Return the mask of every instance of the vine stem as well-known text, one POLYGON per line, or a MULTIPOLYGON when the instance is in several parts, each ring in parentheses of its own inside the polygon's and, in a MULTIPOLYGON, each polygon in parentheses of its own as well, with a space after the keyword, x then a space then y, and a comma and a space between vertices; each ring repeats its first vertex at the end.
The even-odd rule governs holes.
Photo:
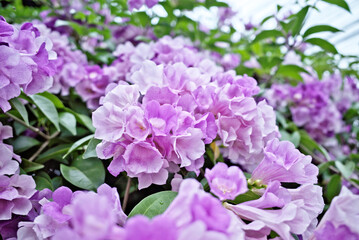
POLYGON ((127 181, 125 193, 122 207, 123 211, 125 211, 128 201, 130 192, 131 178, 130 179, 129 176, 127 181))
POLYGON ((59 135, 60 131, 56 132, 49 137, 50 138, 46 140, 40 147, 40 148, 27 160, 31 162, 36 159, 41 152, 45 149, 52 139, 59 135))
POLYGON ((34 132, 38 134, 47 140, 50 140, 51 138, 51 136, 49 136, 44 133, 39 129, 28 124, 22 120, 11 114, 7 112, 4 113, 4 114, 11 118, 15 121, 28 128, 34 132))

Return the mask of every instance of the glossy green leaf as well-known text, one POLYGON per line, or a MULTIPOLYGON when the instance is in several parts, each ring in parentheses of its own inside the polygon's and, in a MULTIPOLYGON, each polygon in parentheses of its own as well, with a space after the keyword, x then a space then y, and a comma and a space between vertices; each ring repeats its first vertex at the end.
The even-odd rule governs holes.
POLYGON ((88 141, 92 138, 93 138, 94 135, 92 134, 88 136, 87 136, 83 138, 82 138, 74 143, 63 157, 64 158, 65 158, 71 153, 77 149, 88 141))
POLYGON ((42 176, 35 176, 34 178, 36 185, 36 189, 40 191, 47 188, 47 189, 54 190, 53 187, 52 182, 46 178, 42 176))
POLYGON ((301 77, 300 73, 308 73, 305 69, 301 67, 296 65, 289 64, 287 65, 281 65, 278 69, 277 74, 279 75, 283 75, 283 76, 292 78, 299 81, 302 81, 302 77, 301 77))
POLYGON ((71 166, 68 166, 61 164, 60 167, 61 172, 64 178, 73 185, 83 189, 90 190, 96 190, 100 185, 104 183, 105 177, 105 170, 102 161, 96 158, 83 159, 80 157, 74 161, 71 166))
POLYGON ((318 46, 324 50, 334 54, 337 54, 338 52, 334 45, 329 42, 326 40, 319 38, 309 38, 311 39, 306 39, 305 42, 310 43, 310 44, 318 46))
POLYGON ((61 109, 65 107, 60 99, 56 96, 48 92, 44 92, 42 93, 36 94, 44 97, 45 97, 51 101, 55 106, 57 108, 61 109))
POLYGON ((319 164, 318 169, 319 167, 319 175, 323 174, 326 170, 328 170, 330 166, 334 166, 335 161, 330 161, 326 162, 319 164))
POLYGON ((341 176, 337 174, 336 174, 332 176, 326 188, 325 196, 326 198, 329 202, 336 196, 340 193, 341 187, 342 186, 341 181, 341 176))
POLYGON ((29 137, 25 136, 19 136, 19 137, 15 139, 15 140, 12 144, 15 152, 20 153, 25 151, 35 146, 40 145, 40 142, 34 138, 29 137))
POLYGON ((309 8, 309 6, 307 6, 302 9, 296 14, 294 15, 295 17, 294 23, 291 31, 293 36, 296 36, 300 31, 301 30, 304 23, 304 21, 307 15, 309 8))
POLYGON ((128 216, 128 217, 132 217, 139 214, 152 218, 163 213, 168 207, 173 200, 174 200, 177 195, 177 192, 169 191, 163 191, 151 195, 145 198, 136 205, 133 209, 128 216))
POLYGON ((332 33, 342 31, 334 27, 327 25, 316 25, 306 30, 304 34, 303 33, 303 38, 305 38, 310 35, 315 33, 322 32, 334 32, 332 33))
POLYGON ((76 119, 74 115, 68 112, 61 112, 59 115, 59 120, 61 125, 68 130, 71 134, 76 135, 76 119))
POLYGON ((33 95, 29 97, 33 100, 33 101, 39 108, 44 115, 48 118, 48 120, 52 122, 58 131, 60 131, 59 122, 59 118, 58 113, 55 106, 52 101, 47 98, 43 96, 37 95, 33 95))
POLYGON ((283 37, 283 33, 278 30, 274 30, 276 29, 272 30, 265 30, 261 32, 257 35, 253 41, 253 43, 255 43, 264 39, 271 38, 283 37))
POLYGON ((97 145, 102 141, 94 138, 92 139, 91 139, 83 155, 83 158, 86 159, 92 157, 97 157, 96 149, 97 145))
POLYGON ((25 123, 29 125, 29 123, 28 114, 26 109, 23 103, 17 98, 14 98, 10 100, 11 103, 19 113, 24 121, 25 121, 25 123))
POLYGON ((350 161, 344 165, 343 163, 339 161, 335 161, 335 165, 338 170, 340 171, 344 178, 349 179, 355 169, 355 163, 350 161))
POLYGON ((301 137, 300 146, 303 150, 307 151, 311 151, 307 153, 309 154, 313 154, 315 150, 321 152, 328 161, 332 159, 331 158, 329 154, 324 147, 323 147, 310 137, 306 131, 302 130, 299 131, 301 137))
POLYGON ((260 198, 260 196, 249 190, 249 191, 246 192, 246 193, 238 195, 234 200, 227 201, 233 204, 237 204, 252 200, 255 200, 260 198))
POLYGON ((338 6, 344 9, 349 12, 351 12, 350 8, 346 1, 344 0, 322 0, 322 1, 338 6))
POLYGON ((61 158, 62 160, 63 155, 67 153, 71 146, 71 144, 61 144, 46 151, 41 154, 36 158, 35 162, 42 163, 44 163, 48 161, 49 160, 56 158, 61 158))
POLYGON ((43 166, 45 165, 34 162, 31 162, 25 159, 22 159, 21 166, 26 173, 27 173, 39 170, 43 168, 45 167, 43 166))
POLYGON ((287 131, 282 130, 280 131, 281 135, 281 140, 284 140, 292 142, 295 146, 296 147, 298 147, 300 143, 300 133, 297 131, 296 131, 292 133, 288 133, 287 131))

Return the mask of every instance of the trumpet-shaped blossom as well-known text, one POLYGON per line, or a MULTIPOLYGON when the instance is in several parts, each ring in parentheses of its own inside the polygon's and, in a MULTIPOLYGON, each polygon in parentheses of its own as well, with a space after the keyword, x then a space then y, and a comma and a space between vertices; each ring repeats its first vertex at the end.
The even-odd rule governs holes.
POLYGON ((14 174, 18 171, 19 167, 19 165, 18 161, 21 161, 20 157, 13 153, 13 146, 3 143, 3 140, 6 139, 10 138, 13 136, 12 129, 10 126, 4 126, 0 121, 0 157, 1 155, 0 164, 0 176, 3 175, 10 175, 14 174))
POLYGON ((317 240, 321 240, 328 236, 332 239, 359 239, 359 230, 357 224, 359 220, 359 196, 354 194, 349 190, 345 187, 342 187, 340 194, 333 199, 331 204, 329 208, 321 220, 317 228, 314 233, 317 240))
POLYGON ((243 233, 240 227, 236 223, 236 218, 222 206, 219 200, 214 198, 209 194, 200 189, 200 184, 194 180, 188 179, 183 181, 180 187, 178 195, 170 205, 163 215, 175 222, 175 224, 179 230, 179 239, 183 240, 189 237, 193 239, 216 239, 220 240, 233 239, 239 239, 243 238, 243 233))
POLYGON ((317 183, 318 168, 311 163, 311 156, 306 156, 299 152, 291 142, 287 141, 279 141, 278 138, 270 141, 264 150, 264 157, 262 161, 253 172, 252 177, 253 180, 261 180, 265 184, 275 180, 282 182, 294 182, 302 184, 307 183, 317 183))
POLYGON ((245 177, 243 173, 239 167, 233 166, 229 167, 224 163, 219 162, 210 170, 206 168, 205 176, 211 189, 211 192, 218 196, 220 200, 227 200, 225 199, 234 200, 238 194, 242 194, 248 191, 247 182, 245 177))
POLYGON ((121 208, 120 201, 117 189, 112 188, 104 184, 97 189, 97 193, 82 191, 72 192, 68 187, 61 187, 54 191, 52 195, 52 201, 44 199, 39 202, 42 206, 40 215, 35 218, 32 222, 24 221, 19 223, 19 229, 17 235, 18 239, 26 239, 30 236, 36 239, 63 239, 68 236, 72 236, 76 239, 112 239, 116 237, 118 233, 118 229, 125 223, 126 217, 121 208))
POLYGON ((1 207, 0 214, 0 220, 8 220, 12 218, 12 214, 21 215, 27 215, 30 211, 32 209, 32 205, 30 199, 36 192, 35 187, 35 182, 31 176, 25 175, 20 175, 16 174, 11 177, 0 175, 0 203, 1 207))
POLYGON ((166 240, 177 240, 178 238, 179 232, 176 226, 174 221, 170 218, 162 215, 156 217, 151 220, 144 216, 138 215, 129 219, 129 220, 124 227, 121 233, 121 239, 126 240, 144 240, 142 239, 151 240, 159 240, 157 239, 166 240))

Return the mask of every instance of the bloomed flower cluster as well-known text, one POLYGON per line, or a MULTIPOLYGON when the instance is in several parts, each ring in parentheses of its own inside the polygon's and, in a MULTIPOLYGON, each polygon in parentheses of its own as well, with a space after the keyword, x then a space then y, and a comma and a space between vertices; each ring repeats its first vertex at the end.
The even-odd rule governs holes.
POLYGON ((106 239, 119 239, 119 230, 126 220, 126 216, 122 210, 118 193, 116 188, 112 188, 104 184, 97 189, 97 193, 93 192, 82 191, 72 192, 68 187, 61 187, 57 189, 51 194, 41 199, 39 202, 41 204, 39 214, 33 221, 23 221, 19 223, 19 229, 17 233, 17 239, 80 239, 91 239, 95 240, 106 239))
POLYGON ((35 188, 35 182, 31 176, 25 175, 20 175, 19 162, 21 162, 21 158, 13 153, 13 147, 4 143, 3 140, 7 139, 12 137, 12 128, 9 126, 3 126, 0 122, 0 197, 0 233, 4 239, 16 233, 16 226, 20 219, 27 218, 31 219, 34 215, 32 202, 37 196, 35 188))
POLYGON ((25 23, 19 28, 12 25, 8 24, 4 18, 0 15, 0 107, 4 112, 8 111, 11 107, 8 101, 13 98, 19 96, 22 90, 29 95, 45 91, 51 87, 53 83, 52 75, 54 74, 55 70, 54 60, 56 59, 56 53, 51 50, 52 44, 50 40, 42 36, 37 28, 30 23, 25 23))
POLYGON ((137 177, 139 181, 139 188, 148 187, 151 183, 164 184, 168 177, 168 172, 178 172, 181 167, 198 173, 204 162, 205 144, 209 144, 215 140, 218 145, 223 145, 222 153, 234 163, 239 163, 251 171, 259 162, 263 154, 263 149, 267 142, 277 137, 278 133, 273 109, 263 101, 257 104, 252 96, 258 93, 259 89, 254 79, 247 76, 237 76, 233 70, 225 72, 204 54, 199 53, 194 47, 188 46, 183 38, 174 38, 164 37, 155 43, 145 44, 140 44, 134 48, 130 43, 118 47, 116 53, 120 58, 112 65, 123 72, 123 76, 130 85, 122 81, 117 85, 111 85, 111 89, 101 101, 102 106, 93 113, 93 123, 96 129, 95 137, 104 141, 97 147, 97 153, 100 158, 105 159, 114 157, 108 169, 112 175, 116 176, 124 170, 130 177, 137 177))
POLYGON ((304 83, 301 83, 294 87, 286 84, 273 84, 266 94, 266 98, 271 105, 280 111, 285 111, 285 108, 289 108, 293 121, 297 126, 302 127, 311 135, 311 137, 328 148, 333 150, 332 152, 335 156, 335 150, 338 145, 334 135, 346 132, 348 128, 343 120, 343 115, 351 106, 351 105, 359 100, 359 88, 356 83, 356 80, 350 77, 341 78, 339 74, 334 74, 321 80, 314 77, 304 76, 304 83))

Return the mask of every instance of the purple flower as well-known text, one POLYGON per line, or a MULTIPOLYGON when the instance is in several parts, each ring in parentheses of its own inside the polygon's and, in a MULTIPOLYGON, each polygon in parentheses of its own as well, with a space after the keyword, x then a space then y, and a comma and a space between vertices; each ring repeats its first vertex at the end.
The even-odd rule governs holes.
POLYGON ((19 239, 26 239, 30 236, 36 239, 63 239, 67 236, 72 236, 76 239, 114 239, 118 237, 119 229, 119 225, 123 225, 127 217, 122 210, 118 193, 116 188, 112 188, 104 184, 97 189, 97 193, 84 191, 78 191, 73 193, 68 187, 59 187, 52 195, 52 201, 45 199, 40 200, 40 204, 42 205, 41 214, 34 219, 29 221, 24 221, 19 223, 19 229, 17 235, 19 239))
POLYGON ((340 194, 333 199, 329 208, 321 220, 315 232, 316 239, 324 239, 328 234, 332 233, 331 238, 334 239, 343 239, 338 237, 344 237, 344 239, 358 239, 359 237, 359 229, 357 224, 359 221, 359 196, 354 194, 349 190, 345 187, 342 187, 340 194))
POLYGON ((133 9, 139 9, 144 5, 145 5, 149 8, 151 8, 158 3, 158 0, 129 0, 128 3, 128 7, 130 11, 133 11, 133 9))
POLYGON ((15 28, 5 22, 5 20, 2 16, 0 19, 0 42, 2 42, 0 49, 0 106, 4 112, 8 111, 11 107, 7 100, 19 96, 21 87, 26 94, 33 94, 45 91, 51 87, 53 83, 52 75, 55 73, 54 59, 56 59, 56 53, 51 50, 52 45, 50 41, 41 36, 39 31, 30 23, 24 23, 20 29, 15 28))
POLYGON ((179 232, 175 224, 174 220, 168 217, 160 215, 150 220, 144 216, 138 215, 129 219, 126 224, 123 230, 122 234, 121 239, 126 240, 144 240, 142 239, 151 240, 177 240, 178 238, 179 232))
POLYGON ((302 184, 305 183, 317 183, 318 168, 311 163, 311 156, 306 156, 299 152, 291 142, 285 141, 279 141, 278 139, 274 139, 268 143, 264 150, 264 157, 262 161, 253 172, 251 179, 256 180, 262 181, 262 183, 267 184, 271 181, 290 182, 294 182, 302 184))
POLYGON ((148 187, 151 183, 160 184, 165 184, 168 174, 164 167, 167 163, 163 158, 159 151, 155 147, 150 144, 146 142, 136 142, 138 143, 133 143, 127 146, 126 150, 123 155, 123 159, 124 161, 119 164, 123 164, 122 168, 125 170, 130 177, 138 177, 139 183, 139 189, 148 187))
POLYGON ((315 239, 318 240, 328 240, 326 239, 339 240, 346 239, 351 240, 355 240, 359 239, 359 235, 352 232, 349 227, 345 225, 341 225, 337 227, 335 227, 331 221, 326 221, 324 227, 323 227, 315 232, 315 239))
POLYGON ((225 199, 234 200, 237 195, 244 193, 248 191, 246 179, 242 171, 238 167, 234 166, 228 167, 226 164, 219 162, 210 170, 206 168, 205 176, 208 182, 211 189, 211 192, 218 196, 220 200, 227 200, 225 199))
POLYGON ((99 101, 101 97, 105 95, 107 86, 110 84, 111 80, 110 76, 105 75, 103 71, 99 66, 96 65, 92 66, 86 66, 85 69, 87 73, 85 77, 81 82, 81 84, 76 84, 76 90, 78 93, 87 104, 88 108, 95 109, 99 107, 99 101))
POLYGON ((173 220, 181 233, 179 239, 185 239, 189 237, 193 239, 239 239, 243 238, 243 233, 241 229, 236 226, 236 218, 221 205, 220 201, 209 194, 200 189, 200 183, 192 179, 186 179, 181 184, 178 196, 174 200, 163 215, 173 220))
POLYGON ((12 128, 9 126, 3 126, 1 122, 0 123, 0 156, 2 156, 0 160, 0 176, 3 175, 11 175, 16 173, 19 169, 19 165, 18 160, 19 162, 21 160, 19 156, 15 155, 13 152, 13 147, 10 145, 4 144, 2 140, 10 138, 13 136, 12 132, 12 128), (12 159, 16 159, 17 161, 16 161, 12 159))
POLYGON ((32 209, 32 205, 30 199, 34 194, 36 192, 35 188, 36 184, 32 177, 27 175, 20 175, 16 174, 10 177, 0 175, 0 203, 1 207, 0 214, 0 220, 8 220, 12 218, 12 214, 21 215, 27 215, 30 211, 32 209))

